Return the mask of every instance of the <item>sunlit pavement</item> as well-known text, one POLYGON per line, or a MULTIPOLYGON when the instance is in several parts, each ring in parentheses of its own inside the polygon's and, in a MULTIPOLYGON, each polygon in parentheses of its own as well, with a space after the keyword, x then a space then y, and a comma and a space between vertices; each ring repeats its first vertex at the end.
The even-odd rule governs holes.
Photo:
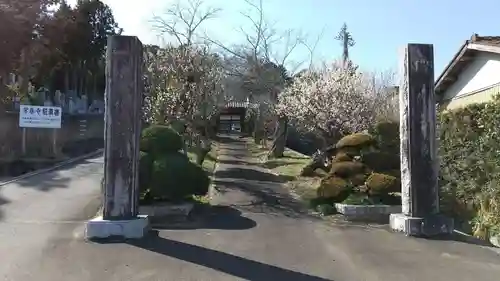
POLYGON ((245 140, 233 135, 221 136, 220 157, 216 174, 216 190, 213 201, 214 206, 207 211, 201 222, 157 230, 143 240, 118 243, 100 243, 83 241, 83 222, 95 214, 99 205, 100 182, 102 175, 102 158, 95 158, 59 171, 37 176, 15 183, 0 187, 1 209, 0 236, 0 277, 4 280, 70 281, 179 280, 350 280, 354 281, 367 280, 401 281, 408 280, 465 280, 497 281, 500 274, 500 257, 494 252, 479 246, 452 241, 437 241, 410 238, 390 232, 386 228, 344 224, 338 225, 326 222, 309 214, 287 194, 280 179, 253 164, 247 153, 245 140))

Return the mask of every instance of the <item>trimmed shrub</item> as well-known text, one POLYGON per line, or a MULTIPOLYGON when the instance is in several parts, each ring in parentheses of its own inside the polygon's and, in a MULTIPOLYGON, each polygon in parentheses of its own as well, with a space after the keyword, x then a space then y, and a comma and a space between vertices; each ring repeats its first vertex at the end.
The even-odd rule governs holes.
POLYGON ((357 175, 350 176, 348 180, 350 181, 353 186, 359 186, 364 184, 368 176, 369 175, 363 174, 355 174, 357 175))
POLYGON ((400 144, 399 133, 399 122, 389 121, 382 121, 384 122, 379 122, 374 125, 368 132, 373 136, 377 143, 378 148, 383 151, 390 153, 397 154, 399 155, 399 148, 400 144))
POLYGON ((377 173, 373 173, 366 179, 366 185, 370 194, 378 194, 383 193, 398 192, 400 189, 400 184, 399 180, 395 177, 388 175, 377 173))
POLYGON ((470 227, 475 228, 475 234, 492 232, 496 226, 500 225, 500 213, 493 209, 481 210, 481 202, 488 197, 488 201, 500 204, 499 188, 500 178, 500 101, 498 96, 491 102, 471 105, 450 111, 443 112, 439 115, 440 121, 439 135, 440 143, 439 147, 440 165, 441 209, 449 215, 453 216, 465 231, 470 227), (487 218, 497 218, 496 221, 487 218))
POLYGON ((199 166, 189 161, 189 160, 184 154, 178 153, 171 153, 162 156, 155 160, 153 166, 150 189, 152 197, 156 199, 175 201, 179 201, 193 195, 205 195, 208 191, 210 181, 208 176, 204 170, 199 166))
POLYGON ((333 159, 333 162, 341 162, 350 161, 353 159, 349 155, 344 152, 338 152, 333 159))
POLYGON ((334 176, 330 175, 324 178, 323 178, 320 185, 317 189, 317 197, 322 198, 336 198, 344 194, 345 192, 350 190, 349 183, 345 180, 341 178, 334 176))
POLYGON ((153 167, 154 159, 151 154, 145 153, 147 152, 140 152, 139 171, 139 187, 141 194, 143 194, 148 191, 149 187, 150 187, 152 170, 153 167))
POLYGON ((181 136, 173 129, 167 126, 161 125, 153 125, 144 129, 142 132, 140 147, 141 147, 141 151, 153 154, 155 157, 169 153, 176 152, 183 148, 183 140, 181 136))
POLYGON ((371 146, 375 144, 375 140, 370 134, 362 133, 357 133, 349 135, 348 135, 339 140, 336 145, 336 149, 340 149, 349 147, 362 148, 371 146))
POLYGON ((384 171, 391 170, 399 169, 400 165, 400 161, 399 154, 394 155, 388 152, 380 151, 371 151, 369 152, 365 152, 361 155, 361 159, 364 164, 371 168, 375 171, 380 172, 384 171))
POLYGON ((341 162, 333 163, 331 169, 330 173, 338 176, 343 178, 347 178, 353 175, 354 175, 366 172, 366 167, 362 163, 350 161, 348 162, 341 162))
POLYGON ((185 121, 181 120, 175 120, 171 122, 170 127, 174 130, 180 134, 181 134, 185 133, 187 125, 185 121))

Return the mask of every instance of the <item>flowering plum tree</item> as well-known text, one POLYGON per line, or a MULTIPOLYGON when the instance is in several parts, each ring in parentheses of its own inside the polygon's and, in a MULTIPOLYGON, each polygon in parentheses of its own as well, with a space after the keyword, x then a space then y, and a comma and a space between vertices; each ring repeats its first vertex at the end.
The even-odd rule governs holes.
POLYGON ((279 115, 288 117, 294 125, 306 130, 317 132, 323 137, 326 146, 342 136, 354 132, 362 131, 368 128, 375 120, 374 98, 370 95, 370 89, 364 76, 351 65, 343 68, 341 63, 336 62, 326 67, 305 71, 296 77, 293 82, 279 95, 276 110, 279 115))

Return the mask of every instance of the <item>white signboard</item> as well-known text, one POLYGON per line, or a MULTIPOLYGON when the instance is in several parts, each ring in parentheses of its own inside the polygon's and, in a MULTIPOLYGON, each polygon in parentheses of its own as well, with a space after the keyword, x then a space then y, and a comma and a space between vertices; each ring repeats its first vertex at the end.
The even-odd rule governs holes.
POLYGON ((40 106, 24 105, 20 105, 19 123, 19 127, 28 128, 55 128, 53 129, 61 128, 61 118, 62 112, 60 107, 48 106, 40 106))

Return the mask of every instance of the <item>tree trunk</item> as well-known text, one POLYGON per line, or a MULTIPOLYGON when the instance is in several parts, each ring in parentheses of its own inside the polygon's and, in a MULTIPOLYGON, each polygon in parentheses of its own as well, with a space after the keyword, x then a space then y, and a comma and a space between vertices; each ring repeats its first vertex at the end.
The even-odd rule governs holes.
POLYGON ((66 93, 68 92, 70 85, 70 72, 71 68, 67 64, 64 68, 64 86, 63 93, 67 94, 66 93))
POLYGON ((286 144, 288 129, 288 118, 284 116, 285 117, 280 117, 278 121, 276 132, 272 147, 269 153, 269 156, 276 158, 284 157, 283 156, 286 144))
POLYGON ((29 87, 29 68, 28 47, 27 47, 22 50, 21 57, 21 69, 20 73, 21 78, 20 91, 21 96, 26 97, 30 96, 29 95, 28 91, 29 87))
POLYGON ((259 113, 258 111, 255 121, 254 132, 254 140, 256 144, 261 144, 263 139, 263 125, 262 123, 263 119, 259 109, 259 113))

